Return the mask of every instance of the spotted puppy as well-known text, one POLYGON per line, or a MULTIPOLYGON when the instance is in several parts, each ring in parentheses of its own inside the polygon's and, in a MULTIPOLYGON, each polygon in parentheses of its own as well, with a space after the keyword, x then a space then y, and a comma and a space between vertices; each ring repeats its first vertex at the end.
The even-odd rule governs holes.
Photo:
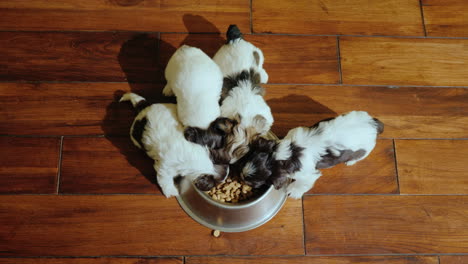
POLYGON ((335 118, 322 121, 311 127, 300 127, 290 130, 284 139, 278 142, 259 139, 251 147, 245 159, 240 160, 236 165, 238 171, 241 177, 257 186, 264 184, 273 184, 276 188, 280 188, 286 184, 290 197, 298 199, 306 192, 312 188, 315 182, 321 175, 320 169, 331 167, 339 163, 344 163, 352 165, 368 156, 375 146, 377 135, 383 132, 383 123, 372 117, 366 112, 360 111, 353 111, 335 118))
POLYGON ((210 152, 209 148, 185 140, 183 126, 178 120, 176 104, 156 104, 148 105, 143 97, 133 93, 126 93, 120 100, 121 102, 126 101, 130 101, 139 112, 132 125, 130 132, 131 139, 136 146, 146 151, 147 155, 155 160, 154 167, 157 173, 157 180, 163 192, 166 197, 176 196, 180 193, 174 183, 174 178, 178 176, 187 177, 194 182, 197 187, 202 190, 209 190, 218 183, 224 180, 229 171, 228 165, 218 164, 214 164, 210 152))

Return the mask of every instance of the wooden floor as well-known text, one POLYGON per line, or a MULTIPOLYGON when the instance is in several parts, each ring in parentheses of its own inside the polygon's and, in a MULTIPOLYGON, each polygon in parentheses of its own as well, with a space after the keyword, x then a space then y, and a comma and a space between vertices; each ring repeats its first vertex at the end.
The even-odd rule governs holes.
POLYGON ((70 264, 137 263, 160 264, 265 264, 269 263, 350 264, 460 264, 468 262, 468 0, 360 0, 350 1, 328 0, 205 0, 151 1, 147 0, 63 1, 30 0, 26 1, 0 1, 0 194, 0 263, 70 264), (386 127, 373 153, 365 160, 352 167, 340 166, 325 171, 313 189, 300 200, 290 200, 275 218, 260 228, 245 233, 225 233, 219 238, 212 237, 209 230, 187 217, 174 198, 166 199, 157 187, 151 160, 133 146, 127 136, 134 114, 129 105, 117 103, 116 98, 126 91, 141 93, 156 102, 169 101, 161 97, 164 67, 175 49, 183 43, 199 47, 212 56, 224 41, 224 32, 229 24, 237 24, 245 33, 245 38, 261 48, 265 55, 265 67, 270 76, 266 97, 275 117, 274 132, 283 137, 289 129, 352 110, 364 110, 383 121, 386 127))

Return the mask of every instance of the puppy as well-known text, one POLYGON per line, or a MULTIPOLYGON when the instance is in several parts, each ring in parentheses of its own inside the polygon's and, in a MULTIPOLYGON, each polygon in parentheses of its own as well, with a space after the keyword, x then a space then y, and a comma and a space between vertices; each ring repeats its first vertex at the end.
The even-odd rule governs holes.
POLYGON ((258 127, 258 134, 265 134, 271 127, 273 123, 273 117, 270 110, 263 97, 265 91, 259 84, 268 82, 268 75, 263 68, 264 58, 262 51, 242 38, 242 34, 236 25, 230 25, 226 33, 227 39, 227 43, 220 48, 213 58, 220 68, 223 74, 224 78, 220 102, 221 106, 221 115, 225 117, 232 118, 238 113, 242 118, 242 127, 254 127, 258 125, 253 123, 263 122, 263 127, 258 127))
POLYGON ((208 128, 211 122, 220 116, 220 108, 218 102, 220 97, 223 81, 223 75, 217 64, 202 51, 200 49, 184 45, 174 53, 170 59, 165 70, 165 76, 168 83, 163 90, 163 95, 170 96, 176 95, 177 99, 177 109, 179 119, 184 126, 198 127, 204 129, 208 128))
POLYGON ((183 133, 183 125, 177 120, 177 106, 174 104, 156 104, 148 105, 143 97, 133 93, 126 93, 119 101, 131 101, 134 107, 140 110, 131 127, 130 133, 131 139, 138 148, 145 150, 148 155, 155 160, 154 167, 157 173, 157 180, 163 192, 166 197, 176 196, 179 194, 174 182, 174 178, 178 176, 184 176, 195 182, 195 186, 204 191, 211 189, 216 184, 224 180, 229 171, 228 165, 213 164, 208 148, 185 140, 183 133))
POLYGON ((319 132, 326 145, 326 154, 322 156, 320 161, 316 165, 317 169, 330 168, 340 163, 344 163, 349 166, 367 157, 375 146, 377 135, 383 133, 384 129, 384 124, 376 118, 372 118, 367 112, 361 111, 354 111, 341 115, 335 118, 324 120, 314 125, 313 128, 319 132))
POLYGON ((315 182, 321 175, 319 169, 331 167, 339 163, 344 163, 352 165, 368 156, 375 146, 377 135, 383 132, 383 123, 362 111, 354 111, 334 118, 325 120, 311 127, 300 127, 290 130, 284 139, 278 142, 260 142, 264 147, 257 147, 258 143, 252 145, 246 159, 243 159, 236 165, 242 169, 236 169, 244 179, 257 185, 272 184, 278 189, 288 183, 287 190, 290 197, 298 199, 306 192, 312 188, 315 182), (267 157, 268 152, 272 153, 267 157))

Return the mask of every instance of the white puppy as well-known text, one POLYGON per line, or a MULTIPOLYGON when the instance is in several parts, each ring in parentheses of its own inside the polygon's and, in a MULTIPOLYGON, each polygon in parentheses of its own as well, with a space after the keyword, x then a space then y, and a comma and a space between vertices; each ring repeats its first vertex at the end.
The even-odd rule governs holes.
POLYGON ((226 33, 227 37, 227 43, 221 47, 215 55, 213 59, 219 66, 224 76, 223 88, 221 96, 221 115, 229 118, 233 118, 237 115, 241 116, 240 124, 245 128, 250 127, 254 127, 259 134, 264 134, 269 131, 273 123, 273 117, 270 109, 263 98, 264 90, 259 84, 268 82, 268 75, 263 68, 264 58, 262 51, 249 42, 244 40, 240 31, 237 26, 231 25, 226 33))
POLYGON ((208 148, 185 140, 184 135, 184 128, 177 118, 177 110, 175 104, 156 104, 148 105, 143 97, 132 93, 127 93, 119 101, 131 101, 134 107, 140 110, 132 125, 130 132, 131 139, 136 146, 146 151, 147 155, 155 160, 154 167, 157 173, 157 180, 163 192, 166 197, 176 196, 179 194, 174 182, 174 178, 178 176, 189 177, 199 189, 205 190, 209 190, 218 182, 222 181, 228 173, 229 169, 228 165, 214 165, 208 148))
POLYGON ((207 129, 210 123, 220 116, 219 102, 223 80, 223 76, 217 64, 200 49, 184 45, 173 54, 165 70, 165 76, 168 83, 163 90, 163 94, 167 96, 175 95, 177 98, 178 117, 184 126, 197 127, 207 129))
POLYGON ((290 197, 298 199, 306 192, 312 188, 315 182, 321 175, 319 169, 328 168, 340 163, 351 165, 365 158, 375 146, 377 135, 383 131, 383 124, 378 120, 361 111, 354 111, 334 118, 322 121, 311 127, 298 127, 290 130, 283 140, 277 142, 272 140, 258 139, 253 142, 248 153, 234 167, 244 181, 253 186, 258 187, 265 184, 272 184, 278 189, 289 183, 287 190, 290 197))

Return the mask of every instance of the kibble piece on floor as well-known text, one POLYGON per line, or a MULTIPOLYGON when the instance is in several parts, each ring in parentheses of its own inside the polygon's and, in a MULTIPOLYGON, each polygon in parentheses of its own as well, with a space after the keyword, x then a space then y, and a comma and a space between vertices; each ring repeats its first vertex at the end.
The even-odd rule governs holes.
POLYGON ((219 230, 213 230, 212 235, 217 238, 218 237, 220 237, 221 233, 219 230))

